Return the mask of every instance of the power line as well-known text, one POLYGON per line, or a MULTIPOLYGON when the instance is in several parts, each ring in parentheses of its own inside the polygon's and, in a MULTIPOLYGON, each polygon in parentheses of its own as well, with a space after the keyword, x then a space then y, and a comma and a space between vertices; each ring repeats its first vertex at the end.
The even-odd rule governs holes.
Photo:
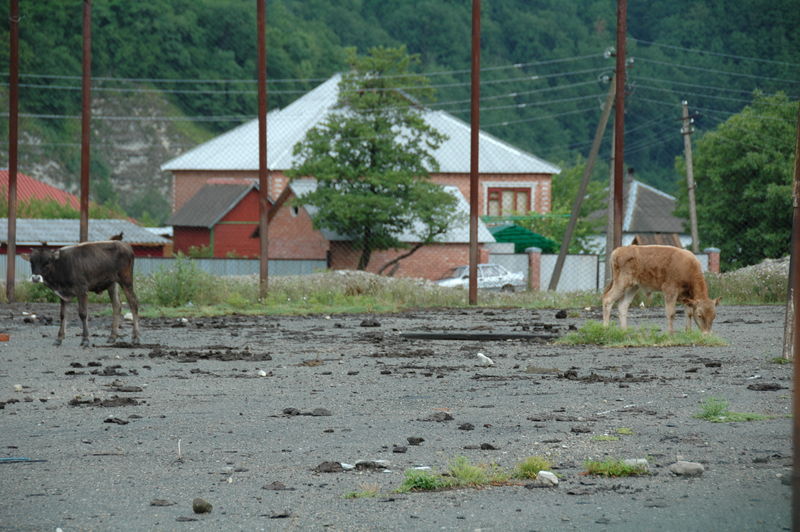
POLYGON ((586 108, 566 112, 537 117, 532 118, 498 122, 485 124, 481 124, 481 129, 486 127, 507 126, 513 124, 531 122, 541 120, 582 113, 589 111, 596 111, 599 109, 595 106, 586 108))
POLYGON ((637 57, 637 61, 640 62, 671 66, 677 68, 699 71, 706 73, 715 73, 738 77, 742 77, 754 79, 777 81, 788 83, 800 83, 800 80, 795 80, 755 75, 714 69, 703 67, 698 67, 671 62, 662 61, 637 57))
POLYGON ((800 63, 796 63, 781 61, 764 59, 744 56, 714 52, 708 50, 694 49, 654 42, 631 37, 634 40, 640 43, 671 49, 679 50, 694 53, 724 57, 742 60, 746 60, 766 63, 800 67, 800 63))
MULTIPOLYGON (((124 82, 157 83, 241 83, 256 84, 256 79, 184 79, 162 78, 131 78, 100 76, 92 77, 92 82, 101 81, 124 82)), ((481 68, 481 72, 487 72, 511 69, 518 69, 537 66, 584 60, 594 58, 602 58, 603 54, 595 53, 585 55, 546 60, 495 66, 481 68)), ((448 70, 383 76, 379 76, 375 79, 388 79, 415 76, 431 77, 436 76, 470 73, 470 69, 459 69, 457 70, 448 70)), ((323 78, 268 78, 268 83, 301 83, 324 82, 331 76, 323 78)), ((83 78, 79 75, 62 75, 27 73, 23 73, 18 76, 23 79, 31 77, 45 79, 70 79, 79 80, 83 78)))

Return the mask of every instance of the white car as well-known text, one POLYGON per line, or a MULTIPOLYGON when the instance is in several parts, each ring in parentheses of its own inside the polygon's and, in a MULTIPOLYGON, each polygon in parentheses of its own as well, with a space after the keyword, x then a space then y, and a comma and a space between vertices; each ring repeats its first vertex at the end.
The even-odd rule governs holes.
MULTIPOLYGON (((477 282, 479 289, 486 289, 507 291, 512 292, 518 289, 523 289, 526 287, 523 273, 519 272, 511 272, 499 264, 489 264, 477 264, 478 276, 477 282)), ((469 284, 469 266, 460 266, 452 269, 447 276, 435 282, 440 286, 449 287, 458 287, 467 288, 469 284)))

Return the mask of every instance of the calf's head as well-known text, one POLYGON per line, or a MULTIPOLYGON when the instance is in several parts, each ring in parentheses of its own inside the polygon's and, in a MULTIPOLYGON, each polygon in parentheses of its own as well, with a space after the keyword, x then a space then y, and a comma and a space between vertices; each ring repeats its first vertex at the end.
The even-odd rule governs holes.
POLYGON ((30 280, 34 283, 42 283, 54 266, 55 261, 58 259, 59 252, 46 249, 35 249, 30 255, 29 260, 30 260, 32 276, 30 280))
POLYGON ((716 308, 721 298, 711 299, 707 298, 703 299, 691 299, 687 298, 682 301, 690 310, 695 322, 704 334, 710 334, 713 322, 716 316, 716 308))

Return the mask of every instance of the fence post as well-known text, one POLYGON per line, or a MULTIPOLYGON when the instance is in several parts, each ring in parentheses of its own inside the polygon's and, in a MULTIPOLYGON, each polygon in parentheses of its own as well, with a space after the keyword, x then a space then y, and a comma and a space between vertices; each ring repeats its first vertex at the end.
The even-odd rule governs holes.
POLYGON ((704 253, 708 254, 708 271, 714 273, 720 273, 720 248, 704 248, 704 253))
POLYGON ((539 291, 541 284, 541 249, 536 247, 531 247, 524 250, 528 255, 528 289, 531 291, 539 291))

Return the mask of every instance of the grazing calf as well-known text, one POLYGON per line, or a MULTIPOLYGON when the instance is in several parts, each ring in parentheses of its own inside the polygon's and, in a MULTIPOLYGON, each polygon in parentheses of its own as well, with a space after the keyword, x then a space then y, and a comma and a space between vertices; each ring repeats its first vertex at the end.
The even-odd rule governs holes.
POLYGON ((646 246, 621 246, 614 250, 610 257, 612 280, 604 292, 602 300, 603 306, 603 324, 609 326, 613 304, 621 299, 618 306, 620 324, 623 329, 627 327, 627 314, 630 303, 640 288, 645 292, 659 291, 664 293, 668 331, 672 334, 676 302, 681 301, 687 308, 687 318, 686 331, 691 330, 692 319, 704 333, 709 333, 716 315, 716 308, 721 298, 710 299, 700 263, 692 252, 675 247, 654 245, 646 246))
POLYGON ((112 328, 109 341, 114 342, 117 338, 120 319, 120 303, 117 284, 121 285, 125 293, 133 318, 132 343, 139 343, 138 301, 133 288, 133 270, 134 254, 130 245, 119 240, 84 243, 55 250, 37 249, 32 252, 29 258, 32 272, 31 281, 35 283, 42 282, 56 293, 60 299, 60 326, 55 344, 60 346, 65 335, 65 306, 75 296, 78 301, 78 313, 83 326, 81 346, 89 346, 87 318, 87 303, 89 290, 98 293, 108 290, 112 304, 112 328))

